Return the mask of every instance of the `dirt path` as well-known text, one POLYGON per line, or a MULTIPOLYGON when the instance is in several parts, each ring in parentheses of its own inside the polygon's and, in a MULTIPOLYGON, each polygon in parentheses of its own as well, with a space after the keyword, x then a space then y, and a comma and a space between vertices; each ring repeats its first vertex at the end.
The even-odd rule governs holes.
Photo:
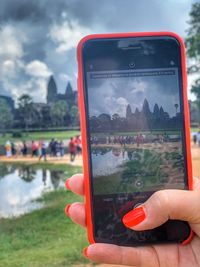
POLYGON ((193 171, 193 175, 196 177, 200 178, 200 147, 192 145, 192 157, 193 171))
MULTIPOLYGON (((62 164, 68 164, 78 166, 82 166, 82 156, 77 156, 74 162, 70 162, 70 158, 69 155, 65 155, 63 158, 55 157, 47 157, 47 163, 62 164)), ((200 178, 200 148, 197 146, 192 145, 192 151, 193 169, 193 175, 199 178, 200 178)), ((11 162, 9 163, 15 162, 13 163, 19 162, 24 163, 22 162, 29 163, 38 163, 38 158, 33 158, 30 156, 25 157, 19 156, 15 158, 8 158, 4 156, 0 156, 0 162, 11 162)), ((43 161, 44 160, 40 161, 43 162, 43 161)))
MULTIPOLYGON (((69 155, 65 155, 65 156, 61 158, 59 157, 47 157, 47 163, 60 164, 68 164, 78 166, 82 166, 82 157, 81 155, 77 156, 74 162, 71 162, 70 159, 69 155)), ((0 162, 7 162, 14 163, 18 162, 25 163, 38 163, 39 161, 38 157, 32 158, 34 157, 29 156, 25 157, 20 156, 8 158, 4 156, 0 156, 0 162)), ((41 161, 42 162, 44 162, 43 158, 41 161)))

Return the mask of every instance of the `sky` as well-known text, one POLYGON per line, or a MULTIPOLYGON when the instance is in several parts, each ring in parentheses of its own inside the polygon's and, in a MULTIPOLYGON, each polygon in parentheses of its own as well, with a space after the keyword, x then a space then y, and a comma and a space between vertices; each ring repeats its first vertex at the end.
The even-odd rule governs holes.
MULTIPOLYGON (((103 0, 99 1, 91 0, 36 0, 32 1, 26 0, 0 0, 0 94, 5 95, 11 95, 15 100, 22 94, 27 93, 31 95, 35 102, 45 102, 47 84, 50 74, 54 75, 59 92, 63 93, 66 88, 67 82, 71 82, 74 90, 76 90, 77 69, 76 54, 76 47, 78 42, 83 36, 93 33, 126 32, 149 31, 174 31, 184 38, 186 35, 188 16, 193 0, 168 0, 164 1, 156 0, 142 0, 138 1, 130 0, 103 0)), ((189 89, 193 80, 193 77, 189 77, 189 89)), ((189 92, 189 99, 195 98, 189 92)))
MULTIPOLYGON (((90 74, 88 74, 88 84, 89 112, 90 117, 94 116, 98 116, 103 113, 109 114, 111 116, 116 113, 121 117, 126 117, 126 110, 128 103, 131 107, 133 113, 137 107, 140 112, 143 106, 144 100, 147 99, 149 106, 151 112, 153 112, 154 106, 157 103, 159 107, 163 107, 164 111, 168 113, 171 117, 175 116, 177 111, 180 111, 179 91, 178 76, 177 69, 173 69, 174 73, 173 75, 163 75, 153 76, 151 75, 143 77, 140 76, 136 77, 126 77, 103 79, 105 78, 98 78, 92 79, 90 74), (175 104, 178 104, 178 110, 175 109, 175 104)), ((140 71, 137 71, 139 76, 140 71)), ((131 72, 136 73, 135 70, 131 72)))

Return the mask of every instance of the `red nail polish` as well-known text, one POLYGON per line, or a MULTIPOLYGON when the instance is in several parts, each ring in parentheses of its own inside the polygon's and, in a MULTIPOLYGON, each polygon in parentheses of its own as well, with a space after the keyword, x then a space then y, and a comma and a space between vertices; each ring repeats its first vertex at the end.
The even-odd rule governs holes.
POLYGON ((65 212, 68 217, 69 215, 69 210, 71 206, 70 204, 65 207, 65 212))
POLYGON ((146 217, 146 215, 144 211, 144 208, 143 207, 139 207, 129 212, 124 216, 122 220, 125 226, 129 228, 133 227, 137 225, 143 221, 146 217))
POLYGON ((85 257, 88 258, 88 253, 87 255, 88 248, 86 248, 88 247, 84 248, 83 252, 85 257))
POLYGON ((65 183, 65 187, 69 190, 71 190, 70 185, 69 187, 69 183, 70 179, 67 179, 65 183))

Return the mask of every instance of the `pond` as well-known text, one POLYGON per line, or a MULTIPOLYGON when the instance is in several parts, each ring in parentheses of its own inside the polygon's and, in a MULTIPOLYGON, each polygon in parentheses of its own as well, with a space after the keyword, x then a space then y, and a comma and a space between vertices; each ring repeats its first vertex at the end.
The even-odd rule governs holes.
POLYGON ((44 205, 42 202, 36 201, 39 198, 46 192, 52 191, 60 188, 64 187, 65 171, 61 170, 51 170, 47 168, 41 168, 41 166, 21 165, 8 165, 0 165, 0 218, 6 218, 17 217, 24 214, 40 208, 44 205))
POLYGON ((175 188, 180 189, 184 189, 184 161, 181 149, 180 142, 167 142, 169 143, 151 144, 142 144, 139 148, 135 145, 119 146, 114 145, 110 146, 102 145, 92 146, 92 152, 93 182, 94 191, 96 195, 105 194, 127 193, 138 192, 149 192, 165 188, 168 189, 175 188))

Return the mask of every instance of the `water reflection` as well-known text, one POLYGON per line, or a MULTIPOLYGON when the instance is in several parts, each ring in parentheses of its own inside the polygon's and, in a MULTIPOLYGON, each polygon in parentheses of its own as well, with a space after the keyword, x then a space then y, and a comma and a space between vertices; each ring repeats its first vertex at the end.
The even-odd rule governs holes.
POLYGON ((118 171, 122 170, 123 164, 129 161, 136 160, 140 160, 141 155, 144 151, 141 149, 129 149, 116 147, 114 148, 98 148, 92 149, 92 159, 94 168, 93 171, 94 176, 109 175, 117 172, 118 171))
POLYGON ((26 213, 42 207, 44 205, 40 202, 36 202, 35 200, 41 197, 44 192, 52 191, 59 188, 64 187, 64 177, 65 179, 64 171, 59 171, 38 168, 27 166, 0 165, 0 218, 5 218, 15 216, 19 216, 26 213))
POLYGON ((95 194, 108 194, 145 191, 150 191, 159 190, 164 188, 169 189, 173 188, 180 189, 184 189, 185 186, 184 181, 184 160, 180 145, 175 142, 171 144, 164 144, 152 146, 148 145, 139 148, 135 147, 121 147, 117 146, 113 147, 105 147, 101 146, 92 147, 92 168, 94 178, 93 182, 95 194))
POLYGON ((128 160, 128 155, 126 150, 125 149, 117 148, 93 148, 92 151, 92 160, 94 168, 93 169, 93 175, 97 177, 103 175, 109 175, 113 173, 115 173, 120 170, 121 166, 122 163, 128 160))
POLYGON ((24 167, 19 167, 18 170, 18 174, 20 178, 27 182, 31 182, 34 178, 35 180, 36 174, 36 170, 35 170, 31 168, 29 167, 31 166, 22 166, 24 167))

